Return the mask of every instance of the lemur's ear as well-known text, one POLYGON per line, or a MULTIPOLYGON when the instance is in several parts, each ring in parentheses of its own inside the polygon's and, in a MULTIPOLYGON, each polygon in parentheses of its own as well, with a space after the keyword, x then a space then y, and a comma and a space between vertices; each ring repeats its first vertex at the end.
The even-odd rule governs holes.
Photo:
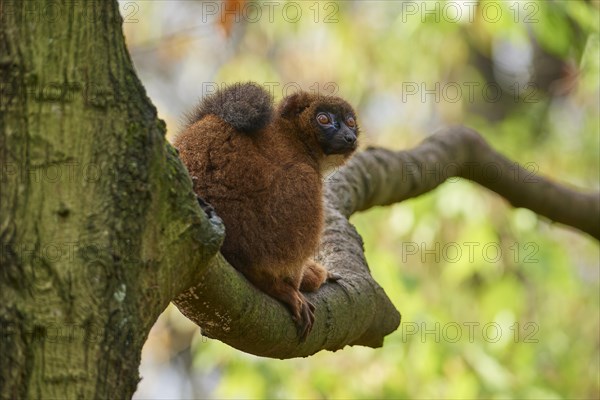
POLYGON ((309 106, 311 101, 308 93, 304 92, 297 92, 293 94, 286 97, 282 100, 281 105, 279 109, 279 114, 282 118, 289 119, 296 117, 305 109, 309 106))

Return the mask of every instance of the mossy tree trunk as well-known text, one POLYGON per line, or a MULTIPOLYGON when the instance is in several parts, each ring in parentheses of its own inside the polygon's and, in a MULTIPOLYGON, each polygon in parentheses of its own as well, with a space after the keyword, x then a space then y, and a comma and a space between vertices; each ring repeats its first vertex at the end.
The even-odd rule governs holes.
POLYGON ((222 235, 198 208, 188 178, 173 149, 164 141, 164 127, 135 74, 123 38, 117 2, 1 1, 0 6, 0 114, 0 164, 1 168, 0 215, 0 398, 130 398, 137 386, 141 348, 152 325, 174 295, 186 288, 218 249, 222 235), (166 246, 182 255, 177 261, 163 256, 166 246))

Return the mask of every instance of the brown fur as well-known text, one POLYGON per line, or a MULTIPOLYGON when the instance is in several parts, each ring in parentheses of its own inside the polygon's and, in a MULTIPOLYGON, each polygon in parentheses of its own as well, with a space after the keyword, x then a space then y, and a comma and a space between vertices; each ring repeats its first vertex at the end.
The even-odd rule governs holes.
MULTIPOLYGON (((302 92, 284 99, 265 126, 252 132, 241 133, 222 117, 211 114, 191 123, 175 140, 175 145, 193 180, 195 192, 211 204, 226 226, 226 237, 221 250, 226 259, 258 288, 289 306, 303 341, 310 331, 314 320, 314 307, 300 291, 316 291, 327 279, 336 280, 339 276, 327 272, 322 266, 311 259, 318 246, 323 225, 321 168, 332 164, 322 150, 314 117, 319 108, 338 109, 354 114, 350 106, 340 98, 317 96, 302 92)), ((347 154, 335 156, 341 161, 350 155, 350 149, 347 154)), ((243 97, 243 90, 235 95, 243 97)))

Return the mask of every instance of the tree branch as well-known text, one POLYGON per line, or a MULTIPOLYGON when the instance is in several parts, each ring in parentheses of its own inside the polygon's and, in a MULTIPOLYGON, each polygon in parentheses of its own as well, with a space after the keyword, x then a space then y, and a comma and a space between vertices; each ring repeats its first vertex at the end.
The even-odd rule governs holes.
POLYGON ((200 326, 206 336, 218 339, 245 352, 263 356, 283 359, 311 355, 323 349, 335 351, 347 345, 382 346, 384 337, 398 328, 400 316, 382 289, 371 277, 364 257, 361 238, 345 217, 329 204, 326 209, 326 227, 318 257, 329 270, 339 271, 343 279, 335 283, 325 285, 316 293, 305 294, 316 307, 315 322, 312 331, 305 343, 299 343, 297 333, 289 312, 281 303, 255 288, 220 255, 214 259, 198 285, 178 296, 174 302, 183 314, 200 326))
POLYGON ((478 133, 468 128, 459 126, 444 129, 428 138, 414 149, 396 152, 377 148, 372 148, 354 157, 342 171, 346 178, 331 187, 331 201, 337 200, 337 206, 347 217, 356 211, 364 210, 379 205, 388 205, 418 196, 432 190, 451 177, 461 177, 474 181, 504 197, 515 207, 525 207, 556 222, 574 227, 600 240, 600 194, 579 192, 540 176, 535 175, 492 149, 478 133))
POLYGON ((289 312, 283 305, 256 289, 219 255, 205 272, 199 284, 177 297, 174 302, 185 315, 202 327, 205 334, 246 352, 268 357, 287 358, 311 355, 322 349, 336 350, 348 345, 382 346, 384 337, 399 327, 400 317, 383 290, 371 277, 364 255, 361 238, 347 218, 355 212, 379 205, 388 205, 423 194, 435 188, 450 177, 463 177, 473 180, 507 198, 513 205, 526 207, 553 220, 572 226, 599 238, 599 194, 582 194, 541 177, 528 177, 529 172, 497 153, 473 130, 463 127, 452 127, 437 133, 412 150, 395 152, 377 148, 371 148, 357 155, 344 167, 337 171, 325 185, 325 228, 317 258, 330 270, 338 272, 344 278, 337 283, 324 285, 317 293, 307 295, 317 308, 315 324, 305 343, 299 343, 289 312))

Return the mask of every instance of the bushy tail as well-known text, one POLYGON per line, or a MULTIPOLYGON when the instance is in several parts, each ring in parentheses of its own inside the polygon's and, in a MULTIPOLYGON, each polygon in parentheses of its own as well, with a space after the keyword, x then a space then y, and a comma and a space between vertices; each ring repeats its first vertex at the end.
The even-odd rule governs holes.
POLYGON ((263 87, 251 82, 246 83, 236 83, 205 97, 191 114, 188 121, 190 125, 200 120, 207 115, 216 115, 231 125, 237 130, 246 133, 254 133, 265 127, 270 121, 273 112, 272 97, 263 87))

